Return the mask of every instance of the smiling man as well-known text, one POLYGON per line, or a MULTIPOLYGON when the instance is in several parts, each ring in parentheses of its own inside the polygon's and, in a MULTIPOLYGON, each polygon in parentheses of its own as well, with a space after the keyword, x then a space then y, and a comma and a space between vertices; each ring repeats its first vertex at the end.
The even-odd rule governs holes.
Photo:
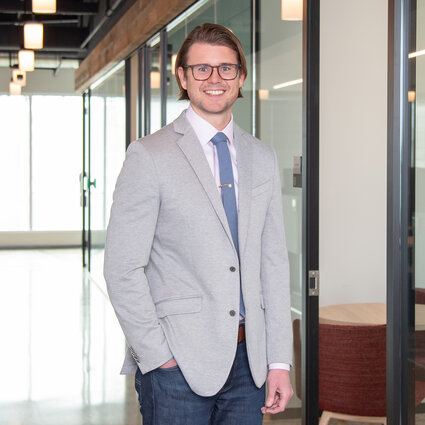
POLYGON ((130 144, 115 190, 105 253, 105 275, 109 294, 129 346, 122 373, 134 373, 144 425, 261 425, 263 413, 273 414, 284 410, 292 394, 289 374, 292 352, 289 288, 289 271, 283 224, 279 171, 276 156, 272 149, 244 131, 233 122, 232 107, 237 98, 242 96, 241 89, 247 75, 246 61, 240 41, 225 27, 214 24, 203 24, 192 31, 182 44, 176 62, 176 76, 180 91, 180 99, 190 99, 190 106, 174 122, 155 133, 130 144), (265 396, 265 381, 269 390, 265 396))

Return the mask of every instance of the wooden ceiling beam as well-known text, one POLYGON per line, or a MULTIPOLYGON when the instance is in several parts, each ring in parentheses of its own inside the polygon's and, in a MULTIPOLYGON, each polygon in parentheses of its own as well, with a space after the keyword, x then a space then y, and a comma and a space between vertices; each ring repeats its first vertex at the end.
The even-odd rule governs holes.
POLYGON ((102 75, 119 62, 127 57, 141 45, 196 1, 194 0, 137 0, 120 19, 111 30, 95 47, 83 61, 75 73, 75 91, 80 94, 85 90, 102 75))

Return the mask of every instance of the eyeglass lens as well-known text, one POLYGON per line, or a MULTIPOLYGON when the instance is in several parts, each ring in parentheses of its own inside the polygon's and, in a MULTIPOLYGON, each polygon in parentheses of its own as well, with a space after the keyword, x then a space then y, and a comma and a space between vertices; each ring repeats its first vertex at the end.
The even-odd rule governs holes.
POLYGON ((223 79, 228 79, 230 80, 235 78, 238 70, 238 66, 233 64, 224 64, 219 66, 203 65, 199 65, 191 66, 193 73, 194 78, 200 80, 205 80, 209 78, 212 74, 214 68, 217 68, 219 76, 223 79))

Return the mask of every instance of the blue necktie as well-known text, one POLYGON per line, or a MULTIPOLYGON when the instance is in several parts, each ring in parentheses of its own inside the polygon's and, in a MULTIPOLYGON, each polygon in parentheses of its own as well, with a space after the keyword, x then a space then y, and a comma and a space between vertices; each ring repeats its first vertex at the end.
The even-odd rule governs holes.
MULTIPOLYGON (((222 200, 235 248, 239 257, 238 234, 238 217, 232 165, 230 154, 227 143, 227 138, 225 134, 219 131, 211 140, 216 147, 218 156, 220 176, 222 200)), ((245 317, 245 309, 242 295, 242 291, 240 291, 240 314, 245 317)))

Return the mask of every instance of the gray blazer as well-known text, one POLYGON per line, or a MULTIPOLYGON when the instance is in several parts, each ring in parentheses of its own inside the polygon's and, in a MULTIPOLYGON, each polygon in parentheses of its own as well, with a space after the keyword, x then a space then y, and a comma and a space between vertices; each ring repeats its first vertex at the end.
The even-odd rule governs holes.
POLYGON ((289 287, 289 267, 284 235, 279 174, 276 156, 273 150, 235 125, 234 132, 237 154, 239 189, 238 207, 240 266, 220 196, 203 150, 184 112, 174 122, 153 134, 130 144, 122 170, 117 181, 107 234, 104 273, 110 298, 126 338, 129 349, 121 373, 134 373, 138 365, 142 373, 151 371, 174 357, 192 390, 203 397, 216 394, 225 383, 233 362, 237 346, 240 276, 246 312, 246 340, 250 367, 255 384, 259 387, 265 382, 268 364, 278 362, 291 364, 292 350, 289 287))

